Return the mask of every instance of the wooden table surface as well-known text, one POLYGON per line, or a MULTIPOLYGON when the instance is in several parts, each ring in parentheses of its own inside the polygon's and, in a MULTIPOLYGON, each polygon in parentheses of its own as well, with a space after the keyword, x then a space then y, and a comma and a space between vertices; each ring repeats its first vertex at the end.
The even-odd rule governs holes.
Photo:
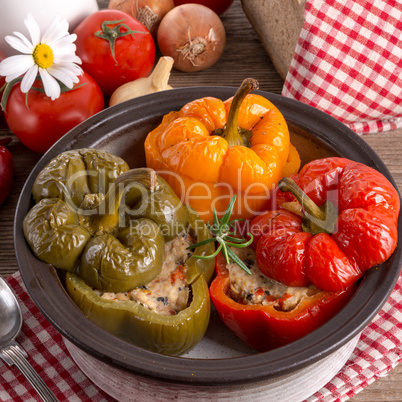
MULTIPOLYGON (((230 9, 221 16, 227 35, 227 44, 221 59, 211 68, 201 72, 193 73, 182 73, 178 71, 172 71, 170 83, 174 88, 181 87, 210 85, 227 86, 238 86, 244 78, 253 77, 259 81, 261 90, 268 91, 279 95, 283 85, 283 81, 273 66, 259 39, 244 14, 239 0, 235 0, 230 9)), ((6 277, 18 270, 13 243, 13 219, 19 195, 25 180, 36 163, 41 157, 29 150, 18 141, 7 128, 4 120, 0 117, 0 138, 9 136, 13 138, 9 147, 14 157, 15 169, 14 182, 11 194, 0 209, 0 273, 6 277)), ((373 135, 366 135, 362 138, 376 151, 390 171, 400 189, 402 189, 402 166, 401 162, 402 148, 402 129, 392 132, 373 135)), ((388 376, 376 381, 350 400, 354 402, 389 401, 402 401, 402 365, 393 370, 388 376)), ((100 7, 104 8, 108 5, 108 0, 98 0, 100 7)))

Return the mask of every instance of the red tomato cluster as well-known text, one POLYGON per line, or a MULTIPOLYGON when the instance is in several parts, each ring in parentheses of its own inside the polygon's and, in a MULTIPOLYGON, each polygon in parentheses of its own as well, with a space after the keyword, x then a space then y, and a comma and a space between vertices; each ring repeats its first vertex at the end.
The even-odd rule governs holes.
MULTIPOLYGON (((71 89, 63 92, 59 98, 54 101, 44 95, 41 80, 36 80, 32 89, 26 95, 21 92, 19 83, 15 84, 8 96, 4 116, 11 131, 20 139, 22 143, 35 152, 43 153, 67 132, 78 124, 101 110, 105 107, 105 97, 109 97, 115 90, 123 84, 149 75, 154 66, 156 52, 154 38, 144 25, 131 15, 123 11, 112 8, 98 11, 85 18, 75 29, 73 33, 77 34, 76 45, 76 53, 82 61, 82 67, 84 74, 80 77, 80 82, 71 89)), ((217 14, 221 14, 229 8, 234 0, 224 0, 217 2, 213 0, 186 1, 180 0, 174 0, 175 6, 181 5, 185 3, 197 3, 208 7, 217 14)), ((0 60, 5 57, 0 56, 0 60)))
POLYGON ((4 115, 7 124, 11 131, 19 138, 22 143, 35 152, 44 153, 59 139, 70 130, 83 121, 102 110, 105 106, 105 96, 109 96, 118 87, 128 81, 147 76, 152 70, 155 59, 155 45, 151 35, 144 26, 131 16, 121 11, 113 10, 102 10, 92 14, 81 22, 76 28, 74 32, 77 36, 76 44, 77 48, 76 54, 81 58, 84 72, 79 81, 72 89, 62 92, 59 98, 53 101, 43 93, 41 80, 36 80, 31 90, 26 95, 20 91, 20 83, 15 84, 8 97, 4 115), (108 37, 116 34, 120 37, 113 43, 108 41, 108 37))

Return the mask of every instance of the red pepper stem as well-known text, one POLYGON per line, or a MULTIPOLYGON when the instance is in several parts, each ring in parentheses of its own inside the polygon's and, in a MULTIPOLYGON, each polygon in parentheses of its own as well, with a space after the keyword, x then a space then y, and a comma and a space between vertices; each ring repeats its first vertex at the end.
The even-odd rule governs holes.
POLYGON ((278 186, 279 189, 284 192, 288 191, 292 193, 299 202, 304 210, 311 216, 321 221, 326 221, 326 213, 312 201, 290 177, 285 177, 279 181, 278 186))
POLYGON ((259 85, 257 80, 250 78, 244 80, 234 96, 231 104, 228 117, 226 126, 222 137, 226 139, 230 147, 235 146, 246 146, 244 140, 240 134, 238 128, 238 121, 239 111, 242 103, 246 96, 252 91, 258 89, 259 85))

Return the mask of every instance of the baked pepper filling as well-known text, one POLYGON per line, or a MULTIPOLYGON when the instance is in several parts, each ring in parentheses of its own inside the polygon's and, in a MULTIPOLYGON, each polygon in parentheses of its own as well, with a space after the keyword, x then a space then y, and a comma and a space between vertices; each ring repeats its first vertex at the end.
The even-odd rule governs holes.
POLYGON ((230 284, 230 289, 229 296, 234 300, 239 303, 247 305, 273 305, 277 310, 288 311, 294 309, 303 298, 312 296, 322 290, 311 284, 305 287, 293 287, 287 286, 266 276, 259 270, 254 250, 250 248, 238 248, 233 250, 240 259, 244 262, 251 272, 251 275, 247 274, 244 270, 235 263, 228 264, 227 268, 229 272, 230 284))
POLYGON ((191 297, 190 289, 187 280, 187 269, 185 263, 193 254, 187 248, 195 242, 186 231, 170 241, 165 243, 165 255, 161 272, 154 280, 144 286, 139 287, 127 292, 116 293, 110 292, 104 292, 94 289, 95 293, 103 298, 116 301, 136 301, 152 311, 162 315, 174 315, 188 307, 191 297))

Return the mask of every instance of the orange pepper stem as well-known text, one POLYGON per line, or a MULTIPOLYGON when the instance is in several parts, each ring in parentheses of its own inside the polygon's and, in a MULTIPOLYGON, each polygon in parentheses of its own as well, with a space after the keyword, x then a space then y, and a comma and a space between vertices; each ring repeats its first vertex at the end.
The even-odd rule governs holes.
POLYGON ((241 130, 238 126, 238 118, 241 105, 246 96, 252 91, 258 89, 259 85, 257 80, 250 78, 244 80, 234 96, 231 104, 227 121, 222 137, 225 138, 229 145, 229 147, 236 146, 247 146, 245 138, 241 135, 240 130, 241 130))
POLYGON ((303 213, 303 222, 302 227, 305 232, 308 232, 314 235, 320 233, 333 233, 335 230, 336 222, 338 217, 338 213, 337 209, 333 203, 329 201, 327 201, 320 207, 315 204, 302 190, 289 176, 279 180, 278 187, 281 191, 285 192, 290 191, 301 205, 303 213))

